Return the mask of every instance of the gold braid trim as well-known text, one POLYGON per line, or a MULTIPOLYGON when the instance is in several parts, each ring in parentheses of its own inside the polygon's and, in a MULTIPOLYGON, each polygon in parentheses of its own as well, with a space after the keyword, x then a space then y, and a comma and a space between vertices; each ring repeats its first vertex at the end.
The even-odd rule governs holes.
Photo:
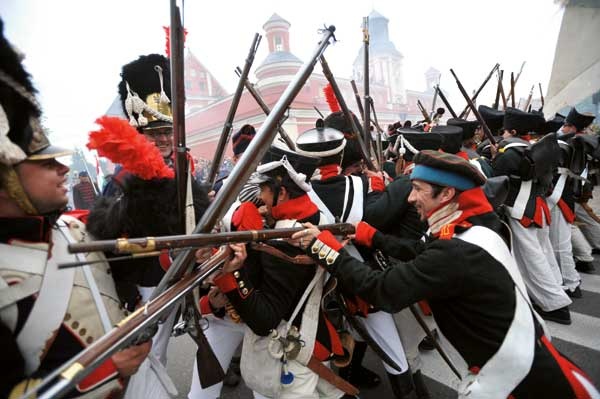
POLYGON ((13 199, 22 210, 29 215, 37 215, 38 213, 36 209, 30 200, 24 189, 14 168, 6 165, 0 165, 0 179, 3 183, 4 188, 11 199, 13 199))

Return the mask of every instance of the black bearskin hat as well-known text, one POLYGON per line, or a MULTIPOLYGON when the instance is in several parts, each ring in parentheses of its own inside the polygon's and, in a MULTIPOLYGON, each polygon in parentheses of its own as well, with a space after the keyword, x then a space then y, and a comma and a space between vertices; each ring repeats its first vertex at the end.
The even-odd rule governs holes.
POLYGON ((141 55, 137 60, 130 62, 122 67, 121 78, 118 89, 124 114, 129 118, 131 125, 142 129, 148 129, 172 126, 172 114, 170 102, 171 95, 170 64, 167 58, 159 54, 141 55))

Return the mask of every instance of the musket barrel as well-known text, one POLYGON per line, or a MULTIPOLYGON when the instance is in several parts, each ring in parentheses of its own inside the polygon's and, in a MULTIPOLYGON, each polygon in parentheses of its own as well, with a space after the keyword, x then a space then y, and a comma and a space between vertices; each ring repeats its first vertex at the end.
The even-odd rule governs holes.
MULTIPOLYGON (((247 77, 244 81, 244 84, 246 88, 266 115, 268 115, 271 111, 258 92, 252 83, 251 83, 247 77)), ((283 128, 280 123, 277 129, 285 143, 291 151, 295 151, 295 144, 288 134, 283 128)), ((241 79, 242 73, 241 68, 237 67, 236 72, 241 79)))
POLYGON ((358 89, 354 80, 350 81, 357 104, 357 107, 362 120, 364 120, 364 112, 363 105, 360 98, 360 93, 359 95, 358 89))
MULTIPOLYGON (((500 67, 499 63, 496 63, 483 82, 474 94, 473 93, 472 101, 475 102, 478 96, 483 89, 487 84, 493 75, 493 73, 500 67)), ((466 115, 469 109, 469 105, 467 104, 459 116, 459 118, 464 118, 468 117, 466 115)))
POLYGON ((225 149, 229 139, 233 125, 233 121, 240 101, 244 86, 254 59, 261 37, 257 32, 254 37, 241 75, 235 92, 232 98, 229 110, 225 122, 217 147, 208 176, 207 180, 211 187, 214 185, 225 151, 225 149))
MULTIPOLYGON (((194 248, 206 246, 219 246, 230 243, 257 241, 263 241, 273 239, 288 238, 297 232, 302 231, 305 227, 294 227, 290 228, 242 231, 219 233, 203 233, 187 235, 178 235, 159 237, 154 237, 108 240, 84 243, 70 243, 67 250, 71 253, 78 253, 96 251, 111 251, 118 254, 133 253, 141 253, 159 251, 164 249, 187 248, 194 248)), ((335 235, 346 235, 354 232, 353 224, 343 223, 338 224, 331 224, 316 226, 321 230, 331 231, 335 235)))
POLYGON ((467 102, 473 113, 475 115, 483 130, 485 135, 489 140, 492 145, 497 144, 489 128, 473 102, 462 85, 460 81, 453 70, 454 69, 449 69, 455 79, 458 87, 461 93, 467 102))
POLYGON ((320 61, 324 75, 328 81, 330 83, 342 111, 347 121, 350 125, 359 144, 359 148, 369 170, 377 170, 369 156, 366 148, 366 144, 363 139, 362 129, 357 125, 344 99, 326 60, 322 55, 320 61))
POLYGON ((457 118, 457 115, 453 109, 445 96, 439 86, 439 83, 436 87, 436 91, 437 91, 440 98, 445 105, 446 107, 453 117, 453 118, 457 118))

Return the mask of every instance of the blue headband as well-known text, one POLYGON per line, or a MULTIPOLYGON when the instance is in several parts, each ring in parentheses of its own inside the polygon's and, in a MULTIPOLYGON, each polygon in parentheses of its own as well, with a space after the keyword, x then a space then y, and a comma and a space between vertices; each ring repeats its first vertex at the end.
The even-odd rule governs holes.
POLYGON ((476 187, 476 184, 471 179, 456 173, 420 164, 416 164, 410 176, 411 181, 412 180, 416 179, 443 186, 448 186, 453 187, 461 191, 464 191, 476 187))

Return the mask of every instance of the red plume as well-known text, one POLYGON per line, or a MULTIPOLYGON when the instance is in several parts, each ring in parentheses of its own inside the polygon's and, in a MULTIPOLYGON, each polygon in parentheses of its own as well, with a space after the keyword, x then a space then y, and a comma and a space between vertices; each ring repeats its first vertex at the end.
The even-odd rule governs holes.
MULTIPOLYGON (((165 52, 168 59, 170 56, 170 27, 166 26, 163 26, 163 30, 165 31, 165 52)), ((184 35, 184 43, 188 32, 185 27, 183 31, 184 35)))
POLYGON ((333 112, 337 112, 341 110, 340 106, 334 92, 332 87, 331 84, 326 85, 323 90, 327 102, 332 113, 333 112))
POLYGON ((95 148, 100 156, 108 158, 113 162, 121 164, 125 170, 145 180, 156 178, 174 178, 174 171, 166 165, 157 147, 150 142, 124 119, 113 117, 104 116, 97 119, 96 123, 101 126, 100 130, 90 132, 87 147, 91 150, 95 148))

